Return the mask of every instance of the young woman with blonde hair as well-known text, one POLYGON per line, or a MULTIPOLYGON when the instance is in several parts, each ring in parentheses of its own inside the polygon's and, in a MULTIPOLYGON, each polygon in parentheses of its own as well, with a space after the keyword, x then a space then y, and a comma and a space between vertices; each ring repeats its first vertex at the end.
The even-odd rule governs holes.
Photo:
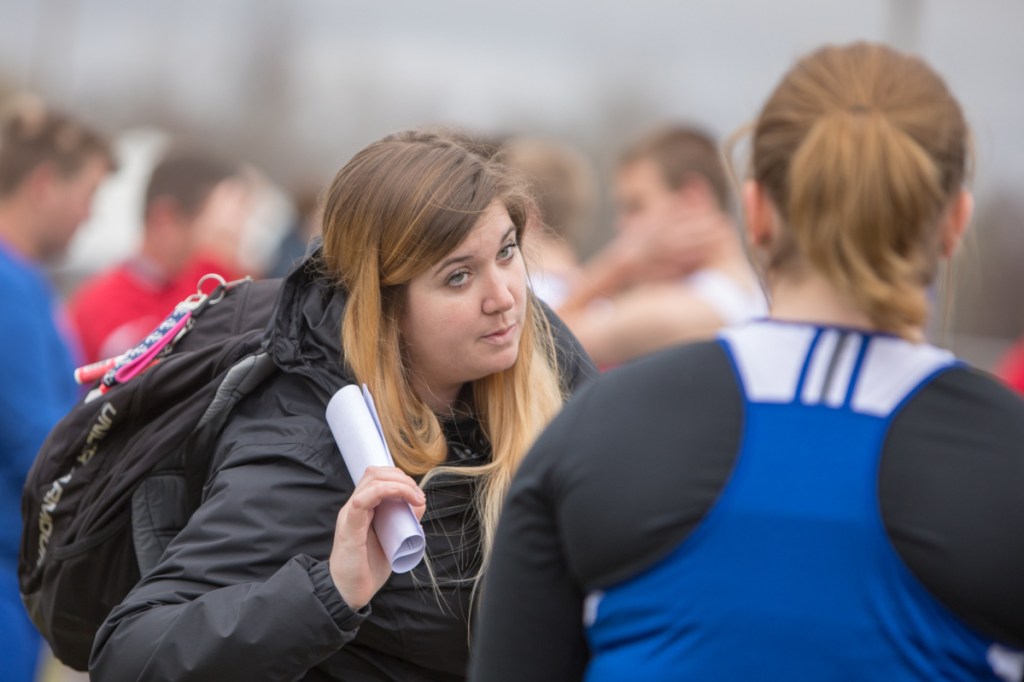
POLYGON ((152 570, 112 613, 98 634, 91 663, 93 679, 201 680, 457 680, 465 677, 472 593, 487 563, 498 511, 512 476, 530 442, 562 405, 563 396, 593 369, 573 339, 528 291, 526 269, 519 249, 530 202, 506 172, 449 135, 407 131, 370 144, 341 169, 323 196, 323 246, 285 279, 265 342, 278 370, 238 406, 218 442, 201 505, 152 570), (328 401, 342 386, 364 382, 374 396, 396 467, 370 468, 361 481, 352 481, 323 415, 328 401), (390 498, 407 501, 423 519, 428 561, 410 573, 393 575, 371 525, 376 507, 390 498))
POLYGON ((1024 666, 1024 456, 1024 402, 994 380, 924 341, 928 288, 940 260, 951 256, 969 219, 972 200, 963 187, 970 159, 968 129, 959 105, 939 76, 921 60, 880 45, 862 43, 821 49, 800 60, 770 95, 753 128, 751 176, 742 190, 749 238, 762 266, 771 300, 771 317, 722 332, 717 341, 678 347, 603 376, 571 401, 538 441, 514 480, 499 528, 485 591, 471 677, 482 681, 611 680, 1020 680, 1024 666))

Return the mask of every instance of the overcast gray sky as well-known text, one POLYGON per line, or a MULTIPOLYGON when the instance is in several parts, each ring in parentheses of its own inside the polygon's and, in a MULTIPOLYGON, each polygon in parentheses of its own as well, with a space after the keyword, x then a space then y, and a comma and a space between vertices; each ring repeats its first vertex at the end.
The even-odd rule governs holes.
POLYGON ((1024 118, 1024 89, 1019 86, 1024 49, 1018 35, 1024 23, 1024 3, 1008 0, 774 0, 587 2, 575 0, 518 0, 514 3, 461 0, 395 0, 359 3, 330 0, 137 0, 5 0, 0 5, 0 71, 115 126, 139 124, 140 99, 160 103, 164 112, 216 133, 231 135, 247 125, 272 121, 273 129, 262 133, 276 149, 295 149, 294 158, 282 159, 282 173, 296 173, 297 158, 328 166, 376 136, 396 128, 440 120, 485 129, 541 129, 583 137, 605 131, 609 108, 621 107, 637 126, 666 117, 689 117, 724 135, 752 116, 770 88, 795 57, 821 43, 861 39, 884 40, 918 51, 946 75, 977 128, 984 182, 989 174, 1024 177, 1024 146, 1016 128, 1024 118), (269 102, 281 110, 269 119, 254 69, 283 86, 284 102, 269 102))

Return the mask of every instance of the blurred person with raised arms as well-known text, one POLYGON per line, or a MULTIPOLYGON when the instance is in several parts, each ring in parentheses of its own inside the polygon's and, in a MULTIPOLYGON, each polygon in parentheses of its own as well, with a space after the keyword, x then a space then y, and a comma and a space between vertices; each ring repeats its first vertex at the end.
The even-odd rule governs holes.
POLYGON ((655 129, 631 145, 620 158, 615 179, 615 191, 619 217, 618 234, 606 247, 588 261, 577 285, 557 309, 599 366, 612 366, 677 343, 712 337, 719 328, 766 314, 766 304, 730 214, 732 200, 728 177, 713 138, 691 126, 673 125, 655 129))
POLYGON ((69 303, 72 319, 81 339, 87 362, 93 362, 117 356, 132 347, 157 326, 181 300, 196 292, 198 280, 208 273, 215 273, 230 281, 246 273, 239 261, 239 246, 251 203, 247 186, 240 167, 210 155, 181 147, 168 151, 154 168, 146 189, 142 220, 142 243, 137 255, 97 275, 80 285, 69 303))
POLYGON ((412 131, 386 137, 361 150, 341 169, 325 192, 322 211, 323 244, 284 281, 265 344, 279 370, 237 406, 219 439, 200 506, 154 568, 112 613, 97 635, 90 667, 93 680, 202 680, 305 679, 433 681, 464 679, 467 665, 470 617, 476 583, 487 565, 497 515, 512 476, 530 443, 562 405, 563 396, 594 370, 579 345, 529 291, 520 244, 531 208, 514 177, 447 134, 412 131), (375 400, 396 467, 369 468, 362 480, 353 481, 323 415, 328 401, 342 386, 366 383, 375 400), (422 518, 426 539, 426 561, 410 572, 393 574, 371 525, 377 506, 390 499, 407 501, 422 518))
POLYGON ((52 110, 33 96, 17 96, 7 103, 0 120, 0 287, 4 292, 0 300, 0 375, 4 388, 0 402, 0 633, 0 652, 5 678, 13 682, 34 680, 41 640, 25 613, 19 594, 16 569, 20 534, 20 499, 25 477, 46 434, 80 396, 72 374, 80 354, 55 289, 47 277, 45 267, 57 263, 81 223, 88 217, 95 191, 115 163, 107 141, 101 135, 68 116, 52 110))
POLYGON ((788 680, 1021 680, 1024 648, 1024 402, 999 382, 924 341, 929 286, 939 262, 951 256, 971 215, 972 197, 963 187, 970 160, 968 128, 959 104, 938 74, 921 60, 878 44, 821 48, 798 61, 771 93, 753 128, 751 175, 742 188, 748 236, 762 263, 772 303, 770 318, 723 331, 715 341, 691 344, 657 354, 607 374, 573 399, 536 443, 513 482, 499 528, 484 593, 471 677, 480 680, 788 680))

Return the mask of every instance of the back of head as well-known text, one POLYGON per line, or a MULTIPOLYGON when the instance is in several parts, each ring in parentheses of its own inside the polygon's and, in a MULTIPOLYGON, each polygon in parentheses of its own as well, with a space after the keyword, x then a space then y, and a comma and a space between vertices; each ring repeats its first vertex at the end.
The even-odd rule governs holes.
POLYGON ((183 214, 190 218, 195 217, 200 211, 213 189, 224 180, 239 175, 239 168, 211 154, 200 152, 183 147, 178 147, 167 152, 153 170, 146 190, 145 205, 147 211, 157 201, 163 199, 172 200, 183 214))
POLYGON ((657 166, 667 187, 672 190, 678 190, 695 176, 705 180, 712 190, 721 210, 728 212, 732 204, 731 185, 716 142, 710 135, 697 128, 689 126, 672 125, 659 128, 642 137, 626 149, 619 159, 620 168, 641 160, 651 160, 657 166))
POLYGON ((525 137, 511 140, 504 145, 500 153, 500 159, 521 174, 530 185, 531 191, 537 202, 539 217, 542 224, 551 234, 573 245, 585 230, 591 219, 597 199, 596 180, 593 170, 584 156, 576 150, 561 142, 543 138, 525 137))
POLYGON ((0 115, 0 198, 7 197, 17 190, 33 171, 44 164, 50 164, 60 176, 66 179, 75 176, 90 159, 99 158, 112 168, 116 165, 108 142, 102 135, 64 114, 50 109, 35 96, 16 96, 6 103, 0 115))
POLYGON ((835 288, 882 329, 899 332, 922 326, 927 314, 925 286, 933 277, 939 249, 939 220, 963 184, 968 157, 967 126, 959 105, 938 75, 921 60, 881 45, 859 43, 843 47, 825 47, 800 60, 771 94, 756 123, 753 140, 753 175, 775 205, 784 228, 769 253, 768 272, 808 265, 825 275, 835 288))

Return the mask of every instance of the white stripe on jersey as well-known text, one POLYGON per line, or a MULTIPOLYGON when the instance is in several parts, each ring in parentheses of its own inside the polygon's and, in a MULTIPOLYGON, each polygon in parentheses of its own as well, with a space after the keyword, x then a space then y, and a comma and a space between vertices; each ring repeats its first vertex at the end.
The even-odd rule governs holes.
POLYGON ((589 628, 596 622, 599 606, 606 592, 600 590, 596 590, 587 594, 583 603, 583 611, 582 618, 584 626, 589 628))
POLYGON ((1024 652, 1011 650, 994 643, 987 652, 987 659, 995 675, 1006 682, 1021 682, 1024 678, 1024 652))
POLYGON ((888 414, 915 388, 928 376, 943 367, 948 366, 955 361, 955 356, 948 351, 925 344, 913 344, 902 339, 891 337, 875 337, 869 346, 859 381, 851 402, 852 408, 858 412, 880 416, 888 414))
POLYGON ((787 403, 793 400, 806 354, 815 334, 814 327, 799 325, 780 325, 766 321, 723 330, 720 334, 729 344, 743 380, 744 386, 748 399, 756 402, 787 403))
MULTIPOLYGON (((886 416, 929 375, 955 361, 953 353, 927 344, 917 344, 886 335, 875 335, 826 327, 814 347, 799 401, 808 405, 823 403, 831 407, 842 407, 852 382, 856 381, 850 406, 854 411, 875 416, 886 416), (864 343, 869 343, 858 376, 853 375, 857 358, 864 343)), ((817 328, 812 325, 764 320, 721 331, 720 336, 729 346, 741 376, 747 398, 753 402, 784 403, 794 402, 799 380, 817 328)))

